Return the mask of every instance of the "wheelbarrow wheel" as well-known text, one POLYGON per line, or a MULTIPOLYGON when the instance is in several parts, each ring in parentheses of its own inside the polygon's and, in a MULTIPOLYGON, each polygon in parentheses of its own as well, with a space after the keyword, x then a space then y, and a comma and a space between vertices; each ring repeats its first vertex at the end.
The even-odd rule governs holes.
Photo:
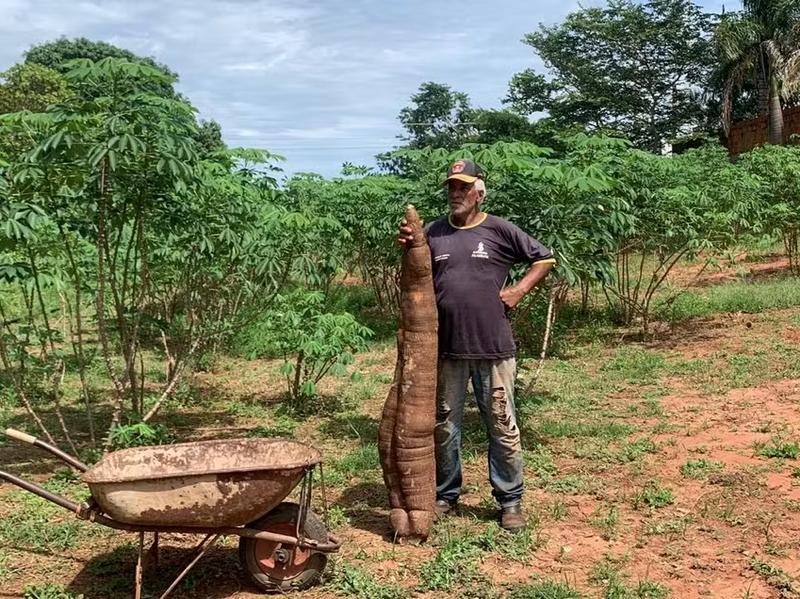
MULTIPOLYGON (((307 589, 318 582, 327 564, 327 554, 318 551, 283 545, 277 542, 241 537, 239 545, 240 561, 253 583, 262 590, 273 593, 307 589)), ((295 537, 296 529, 299 508, 298 504, 285 502, 279 505, 268 514, 248 525, 251 528, 295 537)), ((322 542, 328 542, 327 530, 321 519, 310 510, 307 514, 303 533, 306 538, 322 542)))

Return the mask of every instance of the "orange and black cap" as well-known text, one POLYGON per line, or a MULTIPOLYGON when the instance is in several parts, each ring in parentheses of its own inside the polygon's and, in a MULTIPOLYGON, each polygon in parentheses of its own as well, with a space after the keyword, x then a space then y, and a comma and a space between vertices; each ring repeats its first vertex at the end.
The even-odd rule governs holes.
POLYGON ((463 159, 453 163, 448 170, 447 177, 445 182, 454 179, 466 182, 467 183, 473 183, 478 179, 484 179, 485 174, 481 167, 471 160, 463 159))

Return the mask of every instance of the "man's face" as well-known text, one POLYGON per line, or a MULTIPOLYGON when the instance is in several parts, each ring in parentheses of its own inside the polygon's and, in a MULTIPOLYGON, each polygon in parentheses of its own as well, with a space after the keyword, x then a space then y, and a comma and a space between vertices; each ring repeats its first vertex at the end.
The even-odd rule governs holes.
POLYGON ((483 192, 478 191, 473 183, 468 183, 455 179, 448 180, 448 199, 451 214, 457 217, 463 217, 472 213, 483 199, 483 192))

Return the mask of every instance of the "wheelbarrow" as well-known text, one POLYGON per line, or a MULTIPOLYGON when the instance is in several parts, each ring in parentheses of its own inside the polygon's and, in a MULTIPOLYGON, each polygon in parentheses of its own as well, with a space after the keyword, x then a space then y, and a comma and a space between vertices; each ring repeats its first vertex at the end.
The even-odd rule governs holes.
MULTIPOLYGON (((239 557, 244 570, 255 585, 266 592, 280 592, 305 589, 318 582, 327 563, 327 554, 338 551, 341 544, 310 509, 314 468, 319 464, 322 475, 321 454, 317 449, 296 441, 280 439, 239 439, 206 441, 125 449, 109 453, 91 468, 63 451, 32 436, 13 429, 5 429, 5 435, 46 450, 82 473, 81 479, 89 488, 92 498, 80 504, 6 472, 0 471, 1 478, 75 513, 77 517, 115 529, 138 533, 139 537, 134 593, 136 599, 141 597, 145 550, 145 533, 153 533, 153 541, 147 553, 157 567, 159 533, 183 533, 205 535, 194 551, 193 557, 161 596, 165 599, 222 535, 239 535, 239 557), (298 504, 283 501, 299 483, 301 487, 298 504)), ((325 508, 324 476, 321 476, 323 503, 325 508)))

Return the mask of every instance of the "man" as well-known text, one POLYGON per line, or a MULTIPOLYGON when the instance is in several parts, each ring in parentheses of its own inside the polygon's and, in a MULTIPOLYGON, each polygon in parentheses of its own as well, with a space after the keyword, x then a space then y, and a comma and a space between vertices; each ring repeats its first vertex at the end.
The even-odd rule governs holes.
MULTIPOLYGON (((516 422, 514 395, 516 349, 507 313, 530 291, 545 278, 555 263, 552 252, 510 222, 480 211, 486 192, 483 170, 471 160, 459 160, 449 168, 446 181, 450 211, 448 216, 425 227, 432 257, 434 285, 439 319, 439 361, 435 439, 436 451, 437 515, 443 516, 455 508, 461 491, 462 477, 459 452, 467 383, 471 380, 481 417, 489 435, 489 476, 494 496, 501 508, 500 521, 502 527, 515 533, 526 526, 521 504, 523 491, 522 454, 519 429, 516 422), (504 288, 510 268, 521 261, 531 265, 519 283, 504 288)), ((402 223, 398 240, 402 246, 409 241, 411 230, 402 223)))

